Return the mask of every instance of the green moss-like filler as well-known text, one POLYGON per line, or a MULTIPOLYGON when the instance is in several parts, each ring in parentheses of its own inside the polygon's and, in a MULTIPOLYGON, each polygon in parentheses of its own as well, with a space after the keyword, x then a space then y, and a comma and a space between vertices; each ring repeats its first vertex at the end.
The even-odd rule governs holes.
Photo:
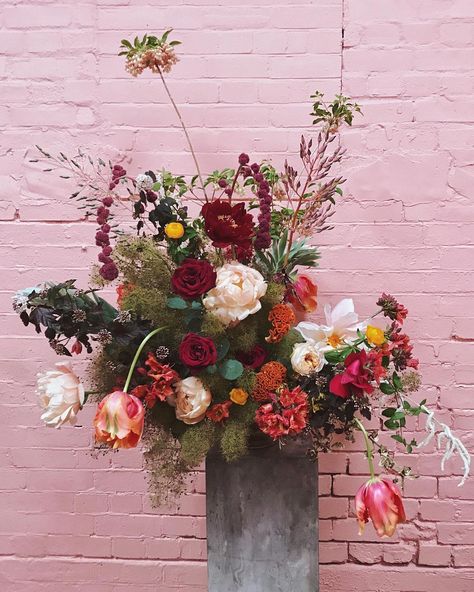
POLYGON ((164 294, 169 293, 170 289, 170 280, 172 272, 172 268, 163 251, 160 251, 155 242, 151 239, 140 238, 127 235, 118 240, 112 255, 117 266, 126 281, 134 285, 145 288, 158 290, 164 294))
POLYGON ((225 379, 217 372, 210 374, 205 371, 198 375, 208 389, 211 391, 212 397, 214 402, 224 401, 228 399, 230 390, 233 388, 233 383, 225 379))
POLYGON ((255 386, 256 377, 256 373, 251 370, 245 369, 241 376, 237 379, 236 383, 238 388, 241 388, 250 394, 253 390, 255 386))
POLYGON ((275 359, 283 363, 288 363, 291 357, 293 350, 295 344, 303 342, 304 340, 303 336, 295 329, 291 329, 280 342, 268 346, 269 353, 271 359, 275 359))
POLYGON ((201 329, 204 334, 214 339, 221 337, 225 332, 225 327, 219 319, 214 315, 212 313, 206 312, 204 316, 201 329))
POLYGON ((242 425, 239 421, 230 420, 224 427, 220 443, 221 452, 224 458, 227 462, 234 462, 243 457, 247 453, 248 449, 249 430, 248 426, 242 425))
POLYGON ((255 345, 261 341, 259 337, 259 319, 261 323, 261 319, 260 312, 256 314, 248 317, 244 320, 234 327, 227 330, 227 335, 230 342, 232 351, 250 351, 255 345))
POLYGON ((181 449, 180 454, 181 459, 190 469, 196 467, 202 462, 209 451, 216 442, 216 437, 217 429, 215 424, 208 420, 204 420, 195 426, 190 426, 183 434, 180 438, 181 449))
POLYGON ((268 284, 266 293, 261 300, 262 307, 267 313, 277 304, 281 303, 283 300, 286 288, 283 284, 273 282, 269 282, 268 284))
POLYGON ((113 391, 116 384, 118 375, 122 369, 121 365, 114 361, 109 357, 104 349, 97 350, 88 367, 87 372, 89 380, 90 390, 94 393, 89 396, 89 401, 99 401, 107 394, 113 391))
POLYGON ((89 285, 93 288, 100 289, 105 287, 109 282, 103 278, 100 274, 99 269, 100 271, 100 266, 96 264, 93 264, 89 276, 89 285))
POLYGON ((260 403, 254 401, 253 399, 249 398, 246 404, 241 406, 236 404, 231 407, 231 413, 232 421, 236 421, 243 428, 245 426, 249 426, 254 423, 256 410, 260 405, 260 403))
POLYGON ((143 438, 145 467, 147 471, 151 501, 153 506, 157 507, 169 501, 173 501, 185 492, 189 467, 181 458, 180 454, 181 450, 179 443, 170 432, 157 426, 148 425, 143 438))

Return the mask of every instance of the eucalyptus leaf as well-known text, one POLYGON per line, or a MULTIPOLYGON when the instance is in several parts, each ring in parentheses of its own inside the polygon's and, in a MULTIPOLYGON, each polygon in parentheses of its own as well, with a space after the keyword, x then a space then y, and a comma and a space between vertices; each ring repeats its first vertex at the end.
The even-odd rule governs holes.
POLYGON ((223 362, 219 367, 219 372, 223 378, 230 381, 235 380, 241 376, 243 372, 244 368, 242 364, 238 360, 232 359, 228 359, 223 362))
POLYGON ((172 309, 179 310, 184 310, 188 308, 188 304, 185 300, 178 296, 172 296, 174 297, 169 297, 167 300, 167 306, 172 309))

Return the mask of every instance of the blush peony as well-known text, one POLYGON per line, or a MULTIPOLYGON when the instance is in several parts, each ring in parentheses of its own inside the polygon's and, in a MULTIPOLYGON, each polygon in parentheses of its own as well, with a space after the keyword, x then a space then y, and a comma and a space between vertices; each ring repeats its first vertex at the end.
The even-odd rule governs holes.
POLYGON ((227 263, 217 270, 216 286, 209 291, 203 302, 204 306, 226 325, 234 324, 257 312, 261 309, 260 299, 266 294, 267 285, 262 275, 256 270, 239 263, 227 263))
POLYGON ((196 424, 205 418, 207 410, 212 400, 211 392, 207 389, 199 378, 191 376, 184 379, 176 384, 175 388, 176 396, 168 398, 168 402, 176 408, 176 415, 177 419, 189 425, 196 424))
POLYGON ((71 364, 68 362, 56 363, 56 370, 53 370, 38 374, 37 387, 37 393, 39 397, 40 404, 44 411, 41 418, 47 425, 52 426, 59 427, 65 423, 75 424, 78 411, 81 409, 85 399, 85 393, 84 388, 78 377, 72 370, 71 364))

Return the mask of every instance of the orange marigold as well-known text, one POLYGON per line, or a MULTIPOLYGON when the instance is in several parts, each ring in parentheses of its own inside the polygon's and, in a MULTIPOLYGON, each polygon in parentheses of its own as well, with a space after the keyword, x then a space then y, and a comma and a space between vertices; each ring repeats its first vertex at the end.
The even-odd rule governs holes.
POLYGON ((267 343, 277 343, 284 337, 296 322, 296 317, 292 308, 286 304, 281 303, 274 306, 271 310, 268 316, 271 326, 269 334, 266 338, 267 343))
POLYGON ((253 399, 260 402, 267 401, 270 399, 270 394, 280 387, 285 380, 287 371, 284 365, 276 361, 270 361, 262 366, 261 370, 257 373, 256 378, 255 386, 252 392, 253 399))

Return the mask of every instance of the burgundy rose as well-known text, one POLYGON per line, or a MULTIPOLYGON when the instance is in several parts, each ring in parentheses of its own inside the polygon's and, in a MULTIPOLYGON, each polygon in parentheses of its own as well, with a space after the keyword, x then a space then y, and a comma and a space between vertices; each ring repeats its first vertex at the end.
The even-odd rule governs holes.
POLYGON ((192 369, 200 369, 215 364, 217 360, 217 351, 214 342, 210 339, 194 333, 188 333, 183 339, 179 347, 179 357, 184 364, 192 369))
POLYGON ((364 393, 371 394, 374 389, 370 383, 371 375, 366 365, 369 360, 365 351, 356 352, 349 354, 344 362, 345 368, 344 372, 336 375, 332 379, 329 386, 329 391, 338 397, 347 398, 351 395, 362 396, 364 393))
POLYGON ((204 294, 216 285, 216 273, 211 265, 208 261, 188 258, 176 269, 171 279, 171 283, 173 292, 187 299, 192 299, 200 296, 204 294))
POLYGON ((250 351, 246 352, 240 351, 236 353, 235 358, 239 361, 247 368, 253 369, 257 369, 261 367, 265 361, 267 356, 266 350, 260 345, 255 345, 250 351))
POLYGON ((217 199, 204 205, 201 212, 204 218, 205 224, 205 230, 215 247, 224 248, 234 245, 244 248, 249 248, 254 232, 254 225, 252 215, 246 212, 244 202, 233 205, 228 202, 217 199))

